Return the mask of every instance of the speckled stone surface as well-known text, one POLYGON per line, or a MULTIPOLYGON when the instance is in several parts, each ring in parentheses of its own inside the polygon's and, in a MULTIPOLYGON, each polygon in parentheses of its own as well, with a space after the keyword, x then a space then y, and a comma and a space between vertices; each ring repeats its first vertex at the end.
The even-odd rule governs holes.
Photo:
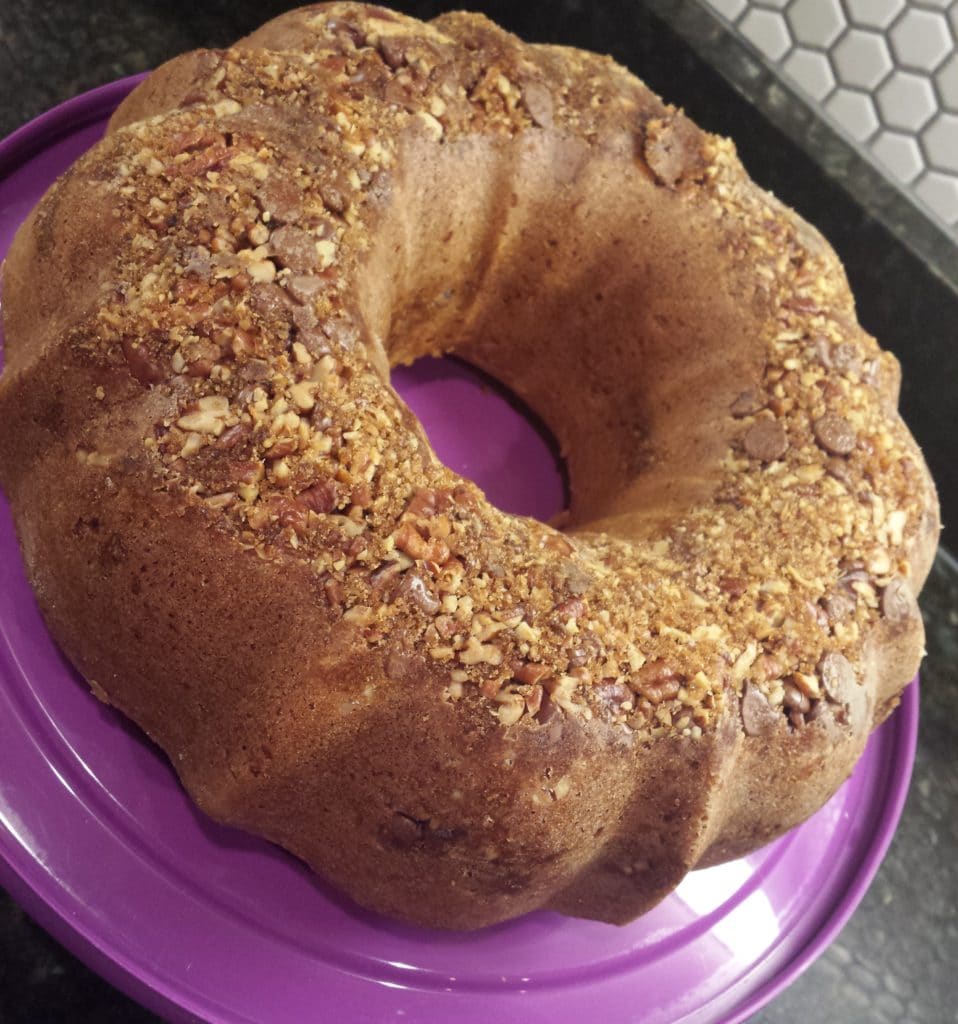
MULTIPOLYGON (((866 206, 880 200, 862 191, 877 187, 857 179, 826 132, 817 133, 815 151, 830 174, 791 143, 651 12, 668 5, 674 17, 690 5, 646 0, 624 3, 579 1, 463 3, 407 2, 395 6, 423 18, 460 5, 479 9, 526 38, 576 45, 610 53, 710 129, 733 136, 752 175, 819 226, 835 245, 846 264, 863 322, 904 365, 903 411, 925 450, 940 486, 946 524, 958 521, 958 459, 954 459, 955 385, 958 380, 958 297, 840 187, 845 180, 866 206)), ((914 780, 900 828, 874 884, 836 943, 794 984, 753 1020, 763 1024, 821 1021, 861 1024, 939 1024, 958 1018, 958 765, 958 566, 947 556, 940 556, 921 600, 928 629, 928 656, 923 669, 921 726, 914 780)), ((230 0, 65 4, 55 0, 0 0, 0 137, 57 102, 109 80, 146 69, 183 50, 202 45, 224 45, 290 5, 270 0, 230 0)), ((0 1023, 85 1022, 135 1024, 157 1020, 93 974, 29 920, 15 904, 0 892, 0 1023)), ((724 67, 740 89, 755 97, 775 84, 758 78, 750 84, 724 67)), ((718 64, 734 65, 738 55, 703 49, 718 64)), ((774 120, 776 105, 767 98, 759 104, 774 120)))

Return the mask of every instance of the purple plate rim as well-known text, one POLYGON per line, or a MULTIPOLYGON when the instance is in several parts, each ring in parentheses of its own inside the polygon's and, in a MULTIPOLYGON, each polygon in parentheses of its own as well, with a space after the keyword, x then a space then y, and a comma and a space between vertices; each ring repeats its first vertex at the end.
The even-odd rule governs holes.
MULTIPOLYGON (((822 925, 811 939, 768 981, 758 987, 726 1013, 725 1024, 741 1024, 781 993, 819 957, 843 929, 869 888, 895 835, 906 801, 916 755, 919 713, 919 682, 917 677, 905 690, 893 719, 892 755, 885 767, 886 778, 878 828, 871 834, 861 861, 849 884, 822 917, 822 925)), ((0 849, 0 883, 37 924, 110 984, 160 1016, 198 1013, 197 1001, 173 987, 161 977, 147 972, 114 948, 107 952, 93 927, 83 923, 25 871, 20 871, 4 850, 0 849)), ((150 72, 144 72, 105 83, 60 103, 32 119, 0 141, 0 182, 19 166, 68 132, 92 123, 114 108, 150 72)), ((7 648, 18 672, 22 674, 13 649, 7 648)))
POLYGON ((790 960, 774 978, 757 989, 727 1017, 726 1024, 742 1024, 795 981, 825 950, 837 937, 858 907, 879 869, 897 830, 909 791, 917 749, 920 697, 919 677, 917 675, 903 692, 899 706, 894 710, 893 754, 884 770, 893 776, 887 785, 881 823, 866 848, 866 854, 850 885, 834 905, 833 912, 824 919, 823 926, 809 943, 790 960), (893 765, 904 769, 893 774, 888 771, 893 765))
POLYGON ((4 179, 23 162, 40 150, 50 145, 67 132, 95 121, 107 111, 112 111, 127 94, 149 74, 144 72, 103 84, 64 101, 35 117, 0 141, 0 180, 4 179))

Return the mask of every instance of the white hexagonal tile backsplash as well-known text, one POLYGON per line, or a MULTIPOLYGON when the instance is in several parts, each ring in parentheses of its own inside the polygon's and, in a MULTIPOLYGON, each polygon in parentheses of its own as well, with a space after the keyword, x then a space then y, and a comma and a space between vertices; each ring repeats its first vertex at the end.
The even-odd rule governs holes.
POLYGON ((876 97, 883 122, 892 127, 907 131, 917 131, 930 120, 937 110, 936 97, 930 81, 927 77, 912 72, 895 70, 881 85, 876 92, 876 97))
POLYGON ((831 52, 831 60, 844 84, 866 90, 875 89, 893 68, 892 59, 886 40, 880 33, 858 29, 851 29, 836 43, 831 52))
POLYGON ((920 72, 933 71, 954 48, 954 41, 944 14, 920 9, 909 9, 896 21, 889 33, 892 48, 899 63, 920 72))
POLYGON ((958 242, 958 0, 699 0, 744 41, 823 118, 947 233, 958 242))
POLYGON ((827 47, 836 41, 846 26, 846 20, 839 0, 794 0, 785 7, 784 16, 794 39, 799 44, 814 47, 827 47))
POLYGON ((846 8, 852 24, 872 28, 883 29, 888 27, 905 7, 906 0, 846 0, 846 8))

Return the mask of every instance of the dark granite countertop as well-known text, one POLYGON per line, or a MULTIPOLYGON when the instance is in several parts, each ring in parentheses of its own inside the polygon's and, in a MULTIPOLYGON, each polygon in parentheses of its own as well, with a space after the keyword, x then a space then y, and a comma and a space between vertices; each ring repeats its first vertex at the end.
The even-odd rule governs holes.
MULTIPOLYGON (((904 370, 902 409, 926 453, 940 486, 946 525, 958 519, 958 459, 953 458, 954 384, 958 379, 958 297, 868 213, 860 179, 853 179, 859 205, 841 186, 851 172, 826 133, 817 142, 821 166, 795 146, 651 12, 656 9, 674 23, 697 18, 693 3, 651 1, 620 4, 574 0, 525 5, 500 0, 483 4, 399 3, 399 8, 425 18, 455 6, 474 6, 527 38, 582 46, 610 53, 710 129, 733 136, 752 175, 824 230, 844 260, 864 325, 901 359, 904 370)), ((920 733, 914 779, 902 822, 881 870, 855 915, 826 953, 792 986, 754 1019, 769 1024, 815 1020, 880 1024, 937 1024, 958 1018, 958 800, 958 565, 942 552, 921 599, 928 631, 928 657, 923 668, 920 733)), ((45 109, 90 87, 148 68, 187 48, 226 44, 290 5, 272 0, 228 0, 67 4, 54 0, 4 0, 0 6, 0 138, 45 109)), ((157 1019, 101 980, 50 938, 0 891, 0 1023, 19 1024, 53 1021, 144 1022, 157 1019)), ((697 47, 736 78, 733 54, 713 38, 697 47)))

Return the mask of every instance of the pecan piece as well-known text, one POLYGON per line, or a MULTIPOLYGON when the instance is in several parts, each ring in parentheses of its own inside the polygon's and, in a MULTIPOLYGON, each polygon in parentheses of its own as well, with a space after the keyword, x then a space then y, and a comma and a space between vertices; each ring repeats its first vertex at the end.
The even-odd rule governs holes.
POLYGON ((426 517, 434 515, 436 510, 437 496, 435 489, 429 488, 420 488, 415 491, 406 508, 406 514, 415 518, 426 517))
POLYGON ((678 673, 663 659, 656 659, 645 664, 637 671, 631 684, 634 690, 651 703, 656 705, 665 701, 675 699, 685 678, 678 673))
POLYGON ((270 506, 281 526, 292 528, 297 535, 304 536, 307 531, 308 514, 306 509, 294 499, 281 497, 271 499, 270 506))
POLYGON ((140 343, 130 338, 123 338, 121 344, 123 353, 131 375, 142 384, 151 385, 160 382, 165 379, 166 375, 159 364, 140 343))
POLYGON ((406 522, 401 524, 395 535, 395 546, 414 559, 435 563, 439 567, 447 561, 450 555, 450 550, 446 543, 440 538, 432 538, 427 541, 417 529, 410 523, 406 522))
POLYGON ((322 514, 329 513, 335 510, 339 502, 338 486, 334 480, 321 480, 299 494, 297 500, 307 509, 322 514))
POLYGON ((583 616, 585 609, 585 603, 581 597, 573 597, 567 599, 555 607, 555 614, 564 620, 570 619, 577 619, 583 616))
POLYGON ((519 666, 514 673, 514 677, 520 682, 526 684, 538 684, 545 678, 551 674, 550 668, 545 665, 530 662, 526 662, 519 666))

